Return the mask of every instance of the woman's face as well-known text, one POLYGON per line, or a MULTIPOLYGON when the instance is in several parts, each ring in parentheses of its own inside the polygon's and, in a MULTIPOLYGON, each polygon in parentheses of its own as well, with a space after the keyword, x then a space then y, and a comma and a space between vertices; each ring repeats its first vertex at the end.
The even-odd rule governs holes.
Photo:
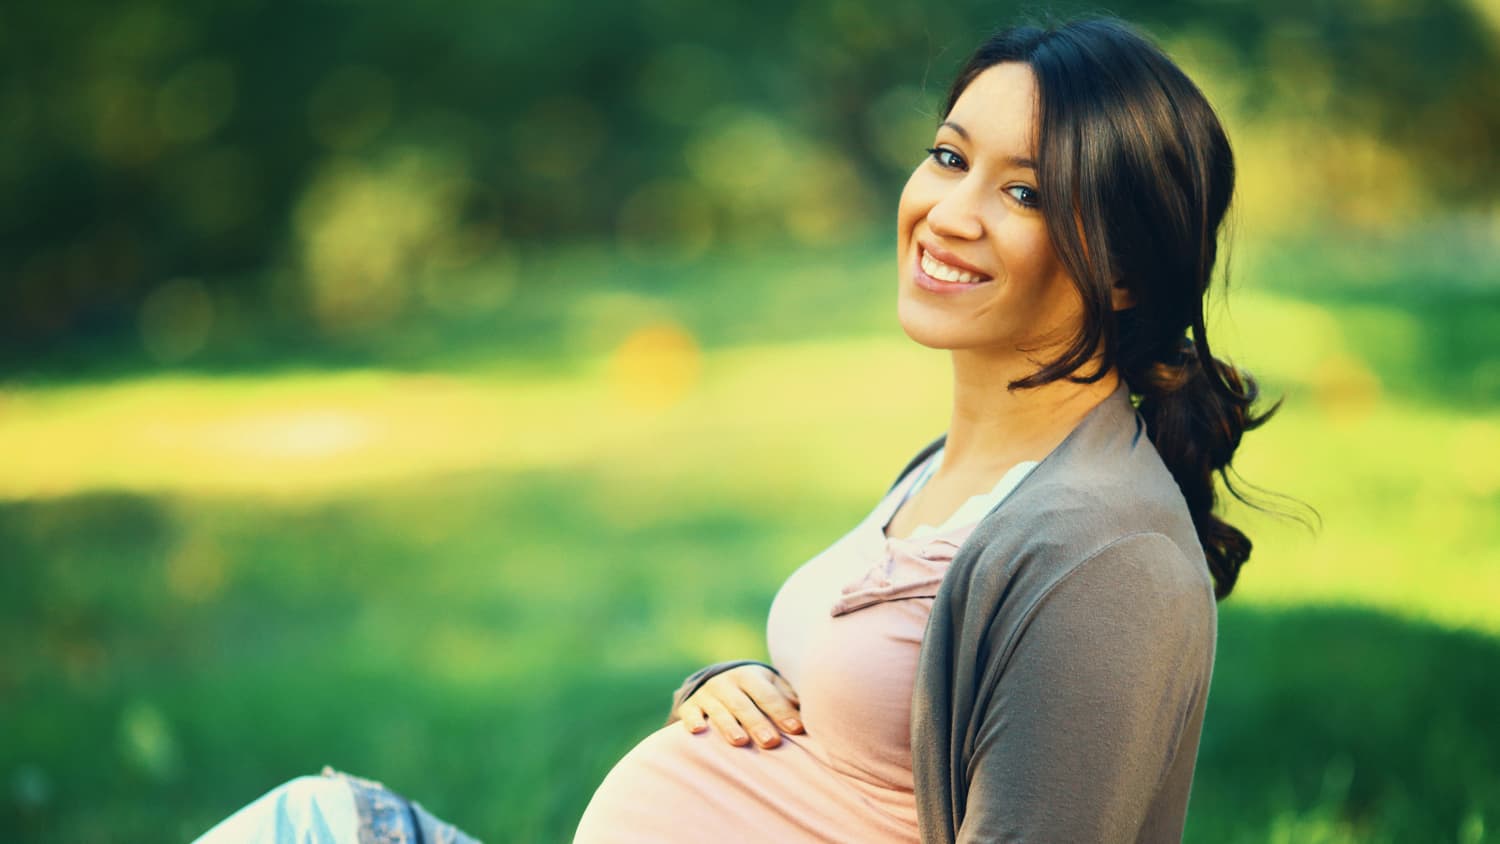
POLYGON ((1070 339, 1082 322, 1081 299, 1053 249, 1040 207, 1035 167, 1037 94, 1033 73, 1027 64, 1007 62, 989 67, 972 80, 936 132, 934 147, 939 151, 919 163, 902 192, 898 212, 898 316, 908 336, 931 348, 988 350, 1014 355, 1016 349, 1049 349, 1070 339), (952 283, 943 279, 974 280, 978 283, 952 283), (956 277, 954 265, 970 274, 956 277))

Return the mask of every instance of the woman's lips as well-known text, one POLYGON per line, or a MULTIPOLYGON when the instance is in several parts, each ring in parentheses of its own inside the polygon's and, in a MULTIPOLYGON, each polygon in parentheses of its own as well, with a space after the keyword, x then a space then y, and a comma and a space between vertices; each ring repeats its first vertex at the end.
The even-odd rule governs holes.
POLYGON ((921 267, 922 248, 919 244, 913 252, 912 266, 914 282, 917 286, 935 293, 946 294, 955 294, 991 283, 993 279, 969 283, 947 281, 935 278, 927 274, 921 267))

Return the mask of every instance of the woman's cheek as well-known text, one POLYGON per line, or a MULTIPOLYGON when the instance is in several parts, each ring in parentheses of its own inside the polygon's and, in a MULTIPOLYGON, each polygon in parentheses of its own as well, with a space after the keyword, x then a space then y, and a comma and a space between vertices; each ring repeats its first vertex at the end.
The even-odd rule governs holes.
POLYGON ((923 172, 924 168, 919 167, 908 179, 903 189, 898 206, 898 216, 903 224, 903 229, 907 229, 925 214, 935 204, 939 197, 939 192, 930 175, 923 172))

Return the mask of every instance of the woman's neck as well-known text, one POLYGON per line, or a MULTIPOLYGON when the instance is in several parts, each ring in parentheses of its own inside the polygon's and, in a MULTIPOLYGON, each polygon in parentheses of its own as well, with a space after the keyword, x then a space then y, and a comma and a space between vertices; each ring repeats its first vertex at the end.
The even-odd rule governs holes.
MULTIPOLYGON (((944 448, 943 471, 955 474, 987 474, 1006 470, 1024 460, 1041 460, 1057 446, 1093 408, 1114 392, 1120 382, 1117 371, 1113 369, 1093 384, 1080 384, 1063 379, 1034 388, 1009 391, 1006 384, 1036 372, 1038 365, 1013 356, 994 357, 977 350, 961 349, 952 351, 954 374, 953 412, 944 448)), ((1091 374, 1098 361, 1087 363, 1076 374, 1091 374)))

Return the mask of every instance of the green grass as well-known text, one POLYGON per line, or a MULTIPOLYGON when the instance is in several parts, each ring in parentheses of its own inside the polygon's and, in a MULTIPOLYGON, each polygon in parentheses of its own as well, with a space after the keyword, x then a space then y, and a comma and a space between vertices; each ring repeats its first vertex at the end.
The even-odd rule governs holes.
MULTIPOLYGON (((279 782, 330 765, 384 781, 488 841, 566 841, 593 789, 617 758, 659 724, 680 676, 712 659, 764 656, 764 614, 781 579, 863 516, 911 453, 947 423, 947 360, 906 341, 891 315, 882 253, 866 244, 799 266, 795 252, 660 272, 628 267, 524 308, 555 316, 529 334, 455 340, 453 356, 363 356, 359 373, 266 366, 170 375, 120 373, 114 382, 13 386, 0 400, 0 733, 0 829, 30 842, 187 840, 279 782)), ((1189 841, 1488 841, 1500 823, 1500 616, 1499 423, 1492 383, 1495 294, 1434 283, 1420 307, 1384 286, 1351 302, 1332 279, 1314 296, 1289 284, 1237 290, 1220 348, 1289 399, 1281 417, 1245 438, 1237 464, 1248 481, 1311 502, 1323 517, 1321 534, 1234 505, 1230 515, 1256 542, 1239 591, 1223 606, 1217 666, 1190 812, 1189 841), (1463 361, 1429 347, 1436 336, 1469 354, 1463 361)), ((558 256, 557 267, 605 266, 598 252, 558 256)))

